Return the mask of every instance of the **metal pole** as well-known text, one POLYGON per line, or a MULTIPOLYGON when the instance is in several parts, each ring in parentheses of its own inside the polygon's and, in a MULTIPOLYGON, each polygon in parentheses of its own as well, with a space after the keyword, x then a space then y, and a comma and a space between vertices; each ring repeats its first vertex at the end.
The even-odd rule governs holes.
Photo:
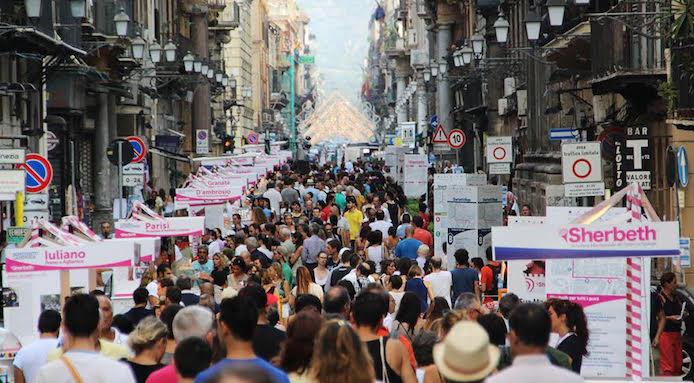
POLYGON ((73 211, 69 212, 70 215, 77 215, 78 210, 77 207, 76 177, 75 162, 75 155, 74 140, 70 140, 69 144, 70 152, 70 161, 71 165, 70 166, 71 178, 72 190, 71 197, 73 201, 72 205, 73 211))
POLYGON ((290 130, 291 134, 290 143, 290 149, 294 158, 296 159, 297 153, 297 136, 295 116, 295 64, 294 55, 292 51, 289 56, 289 60, 290 96, 290 130))
POLYGON ((118 196, 119 200, 118 205, 118 216, 117 214, 118 219, 122 219, 123 199, 122 173, 123 169, 122 158, 122 148, 123 142, 119 142, 118 145, 118 181, 117 179, 118 185, 118 196))

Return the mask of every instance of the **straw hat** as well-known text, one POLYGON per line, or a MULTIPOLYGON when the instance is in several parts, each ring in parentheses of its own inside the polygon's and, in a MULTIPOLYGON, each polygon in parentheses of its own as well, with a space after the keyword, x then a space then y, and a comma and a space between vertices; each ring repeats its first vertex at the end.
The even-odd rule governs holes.
POLYGON ((490 344, 488 335, 484 328, 474 321, 461 321, 454 326, 447 335, 444 341, 434 346, 433 355, 436 367, 443 377, 455 381, 465 382, 482 380, 489 375, 496 369, 500 355, 499 349, 495 346, 490 344))

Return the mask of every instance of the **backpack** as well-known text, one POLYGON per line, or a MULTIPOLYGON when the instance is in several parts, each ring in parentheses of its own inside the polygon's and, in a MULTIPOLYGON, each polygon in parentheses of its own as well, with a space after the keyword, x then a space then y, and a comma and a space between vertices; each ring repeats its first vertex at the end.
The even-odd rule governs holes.
POLYGON ((351 267, 340 266, 338 267, 332 271, 330 281, 330 286, 336 286, 339 281, 341 280, 352 270, 351 267))

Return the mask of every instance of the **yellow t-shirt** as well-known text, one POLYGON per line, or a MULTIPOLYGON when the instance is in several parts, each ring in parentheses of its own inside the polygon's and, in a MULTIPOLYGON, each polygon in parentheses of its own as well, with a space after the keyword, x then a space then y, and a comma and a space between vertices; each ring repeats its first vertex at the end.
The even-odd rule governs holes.
POLYGON ((350 233, 350 240, 356 240, 358 237, 364 217, 363 213, 357 209, 353 209, 344 213, 344 216, 347 221, 349 225, 350 233))
MULTIPOLYGON (((100 339, 100 354, 110 359, 115 360, 119 360, 124 358, 128 358, 131 354, 128 348, 124 346, 100 339)), ((63 352, 63 348, 57 348, 50 351, 46 359, 50 362, 58 359, 62 356, 63 352)))

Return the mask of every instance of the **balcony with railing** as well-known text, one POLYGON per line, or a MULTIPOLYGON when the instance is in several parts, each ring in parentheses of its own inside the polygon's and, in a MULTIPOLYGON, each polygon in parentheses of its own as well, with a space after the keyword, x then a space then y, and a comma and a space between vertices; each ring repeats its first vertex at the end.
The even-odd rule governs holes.
POLYGON ((694 41, 690 40, 685 42, 679 43, 672 47, 671 77, 670 81, 674 88, 674 94, 671 95, 671 99, 674 103, 674 115, 675 119, 681 119, 694 120, 694 41))
POLYGON ((385 53, 389 58, 404 57, 407 53, 407 49, 406 38, 400 36, 395 30, 391 30, 386 33, 384 44, 384 49, 385 53))
POLYGON ((666 79, 665 58, 665 44, 659 33, 662 26, 659 18, 646 15, 647 12, 655 13, 658 11, 649 9, 637 10, 619 4, 609 12, 620 16, 602 16, 591 19, 591 58, 593 78, 592 82, 593 94, 603 94, 612 92, 623 93, 629 90, 635 90, 647 88, 657 89, 658 83, 666 79))

